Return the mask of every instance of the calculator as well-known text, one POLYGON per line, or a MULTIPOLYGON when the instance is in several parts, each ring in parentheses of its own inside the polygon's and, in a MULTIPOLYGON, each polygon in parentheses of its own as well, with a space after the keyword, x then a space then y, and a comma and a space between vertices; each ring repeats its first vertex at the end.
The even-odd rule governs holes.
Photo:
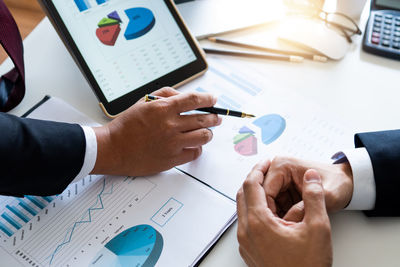
POLYGON ((363 40, 363 50, 367 52, 379 55, 385 57, 400 60, 400 0, 373 0, 371 3, 371 9, 363 40))

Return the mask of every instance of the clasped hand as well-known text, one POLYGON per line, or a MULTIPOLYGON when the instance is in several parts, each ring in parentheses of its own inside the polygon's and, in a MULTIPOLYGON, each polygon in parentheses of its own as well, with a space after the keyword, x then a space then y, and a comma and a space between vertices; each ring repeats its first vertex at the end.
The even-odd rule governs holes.
POLYGON ((238 223, 238 240, 240 245, 239 250, 242 257, 249 266, 300 267, 306 267, 311 266, 315 267, 332 266, 332 252, 330 226, 327 211, 336 211, 344 208, 351 199, 353 188, 351 170, 348 163, 333 165, 280 157, 275 159, 271 162, 267 161, 256 165, 250 173, 237 195, 238 223))

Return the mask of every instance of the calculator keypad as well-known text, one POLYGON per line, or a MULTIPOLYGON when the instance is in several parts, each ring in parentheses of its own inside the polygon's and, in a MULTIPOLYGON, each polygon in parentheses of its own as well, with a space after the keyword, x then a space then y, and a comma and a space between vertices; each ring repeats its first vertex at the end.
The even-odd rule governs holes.
POLYGON ((373 21, 372 29, 370 39, 371 43, 375 45, 387 48, 391 48, 396 50, 400 50, 400 16, 395 16, 388 14, 374 14, 373 21))

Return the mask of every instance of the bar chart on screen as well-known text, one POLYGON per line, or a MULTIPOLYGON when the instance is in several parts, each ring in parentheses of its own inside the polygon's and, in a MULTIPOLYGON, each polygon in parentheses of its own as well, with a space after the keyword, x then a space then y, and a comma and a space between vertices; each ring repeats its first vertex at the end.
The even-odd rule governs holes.
POLYGON ((80 12, 82 12, 88 10, 94 6, 97 5, 101 5, 109 1, 109 0, 74 0, 76 6, 80 12))

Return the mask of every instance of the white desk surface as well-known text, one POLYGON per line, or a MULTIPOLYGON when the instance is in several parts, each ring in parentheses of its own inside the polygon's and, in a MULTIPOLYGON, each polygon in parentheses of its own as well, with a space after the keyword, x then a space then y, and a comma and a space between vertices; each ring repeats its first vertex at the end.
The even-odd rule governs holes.
MULTIPOLYGON (((342 61, 323 63, 309 61, 299 64, 258 60, 247 60, 249 64, 254 64, 265 71, 270 78, 318 103, 360 131, 392 129, 400 127, 400 62, 382 58, 361 51, 361 37, 355 40, 355 46, 342 61)), ((61 98, 102 124, 108 121, 100 110, 95 96, 47 19, 44 19, 25 41, 26 82, 27 86, 26 95, 23 101, 12 113, 21 115, 40 100, 47 94, 61 98)), ((331 216, 331 220, 333 232, 334 266, 399 266, 400 234, 400 218, 381 218, 373 219, 365 217, 361 212, 341 212, 331 216)), ((223 237, 200 266, 245 266, 239 255, 235 224, 223 237)), ((0 73, 5 73, 12 65, 8 59, 0 68, 0 73)))

